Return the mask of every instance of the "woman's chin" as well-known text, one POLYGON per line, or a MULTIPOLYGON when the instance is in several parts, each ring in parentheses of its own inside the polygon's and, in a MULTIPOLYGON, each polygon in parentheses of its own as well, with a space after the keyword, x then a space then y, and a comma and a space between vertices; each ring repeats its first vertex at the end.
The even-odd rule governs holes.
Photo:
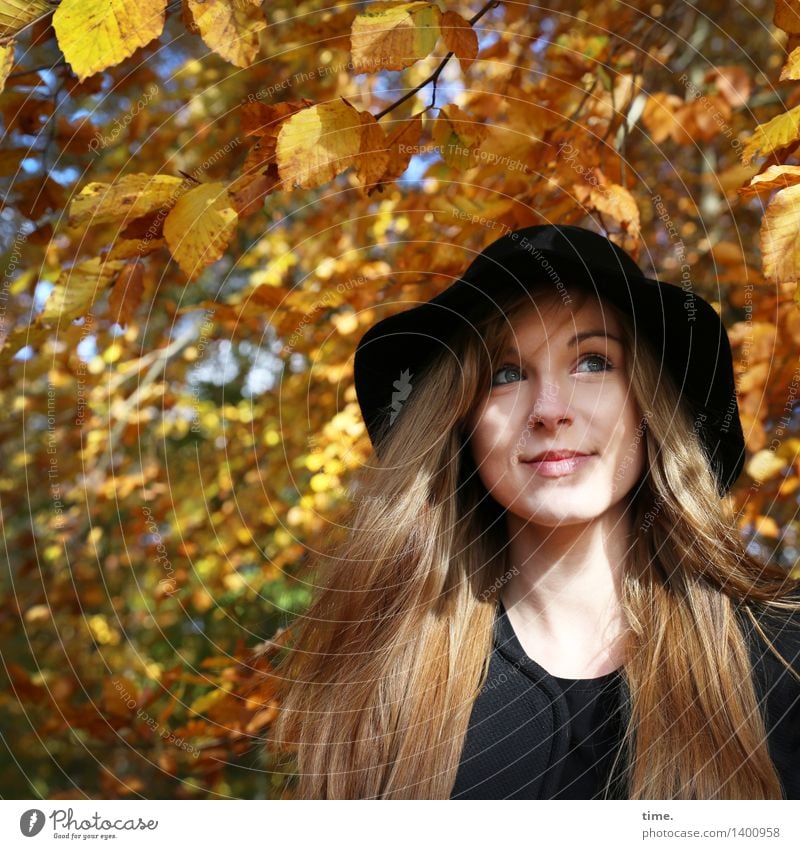
POLYGON ((575 509, 575 505, 565 506, 564 510, 559 510, 551 504, 537 509, 533 507, 526 509, 518 505, 508 509, 517 523, 528 523, 544 527, 559 527, 587 523, 597 518, 601 515, 596 508, 583 511, 575 509))

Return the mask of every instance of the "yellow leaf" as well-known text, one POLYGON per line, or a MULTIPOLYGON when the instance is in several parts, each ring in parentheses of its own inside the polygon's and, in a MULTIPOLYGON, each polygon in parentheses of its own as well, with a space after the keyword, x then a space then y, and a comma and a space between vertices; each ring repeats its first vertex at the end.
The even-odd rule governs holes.
POLYGON ((361 149, 363 124, 360 113, 341 99, 330 103, 319 104, 295 113, 281 125, 276 147, 279 173, 282 181, 291 186, 313 188, 327 183, 353 164, 361 149))
POLYGON ((762 482, 767 480, 776 476, 784 469, 786 464, 784 460, 778 457, 771 451, 766 448, 757 452, 750 460, 746 468, 747 474, 755 481, 762 482))
POLYGON ((761 536, 776 538, 779 536, 779 529, 775 520, 767 516, 761 515, 755 520, 754 527, 755 532, 761 536))
POLYGON ((778 457, 780 457, 790 463, 794 463, 797 459, 800 452, 800 439, 796 438, 791 438, 782 441, 780 445, 775 452, 778 457))
POLYGON ((6 81, 14 63, 14 54, 15 42, 12 40, 5 45, 0 46, 0 93, 4 89, 6 81))
POLYGON ((338 332, 343 335, 348 335, 358 329, 359 325, 357 314, 352 313, 344 313, 346 314, 337 315, 332 318, 332 322, 336 327, 338 332))
POLYGON ((188 0, 188 8, 201 37, 208 47, 223 58, 239 67, 247 67, 253 63, 257 57, 260 49, 259 32, 266 28, 267 24, 260 6, 260 0, 198 0, 188 0))
POLYGON ((798 257, 800 250, 800 185, 795 185, 777 192, 767 208, 762 220, 760 231, 760 243, 763 273, 771 282, 782 282, 797 281, 798 257))
POLYGON ((474 152, 487 135, 488 129, 471 117, 459 107, 454 104, 448 104, 440 109, 432 130, 432 136, 443 159, 451 167, 463 170, 478 164, 474 152))
POLYGON ((113 260, 122 259, 128 259, 147 255, 167 245, 164 239, 123 239, 116 239, 104 258, 113 260))
POLYGON ((219 259, 223 254, 236 230, 238 217, 223 183, 217 182, 198 186, 186 193, 177 201, 164 222, 164 236, 173 256, 190 280, 195 279, 205 267, 219 259))
POLYGON ((462 71, 466 71, 474 61, 478 53, 478 35, 468 22, 458 12, 446 11, 441 16, 440 28, 448 52, 453 52, 460 62, 462 71))
POLYGON ((52 6, 45 0, 0 0, 0 35, 5 35, 15 33, 38 18, 45 16, 52 10, 52 6))
POLYGON ((374 71, 379 69, 400 70, 429 55, 433 49, 439 36, 439 25, 442 13, 436 5, 425 2, 379 2, 371 4, 354 18, 351 31, 351 46, 354 71, 358 73, 374 71))
POLYGON ((757 126, 749 140, 742 150, 742 162, 747 165, 754 156, 766 156, 797 141, 800 136, 800 105, 788 111, 779 115, 764 124, 757 126))
POLYGON ((788 79, 800 79, 800 46, 791 51, 781 72, 779 79, 781 81, 788 79))
POLYGON ((80 81, 100 71, 118 64, 161 34, 164 26, 167 0, 79 0, 62 0, 52 19, 59 46, 80 81))
POLYGON ((800 166, 794 165, 771 165, 763 172, 754 176, 748 185, 739 188, 738 192, 741 196, 746 197, 768 193, 776 189, 781 189, 800 183, 800 166))
POLYGON ((309 482, 311 489, 315 492, 322 492, 331 489, 334 484, 333 477, 323 473, 318 473, 313 475, 309 482))
POLYGON ((46 324, 51 322, 68 321, 86 313, 97 298, 108 286, 125 264, 121 261, 104 261, 98 258, 93 258, 74 265, 70 268, 62 271, 41 312, 37 317, 39 324, 46 324))
POLYGON ((92 225, 114 221, 128 221, 144 216, 161 208, 174 204, 181 192, 181 188, 186 181, 182 178, 165 175, 151 175, 142 173, 125 175, 113 184, 96 182, 86 185, 70 204, 70 214, 68 226, 75 227, 88 223, 92 225))
POLYGON ((28 346, 36 346, 49 336, 50 332, 49 328, 39 326, 35 324, 28 324, 14 328, 5 338, 0 339, 0 364, 4 365, 12 360, 21 349, 28 346))
POLYGON ((46 605, 42 604, 37 604, 29 608, 25 611, 24 618, 26 622, 31 623, 50 620, 51 616, 50 608, 46 605))
POLYGON ((222 683, 214 689, 200 696, 193 701, 189 708, 192 713, 204 713, 213 705, 222 698, 224 698, 233 687, 233 683, 227 681, 222 683))

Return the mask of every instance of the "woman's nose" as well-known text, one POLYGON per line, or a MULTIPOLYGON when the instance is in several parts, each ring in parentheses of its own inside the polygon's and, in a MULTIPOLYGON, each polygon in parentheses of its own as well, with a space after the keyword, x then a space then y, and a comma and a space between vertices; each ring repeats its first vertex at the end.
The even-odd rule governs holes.
POLYGON ((546 427, 553 428, 572 421, 572 413, 570 403, 570 389, 560 386, 554 381, 546 378, 541 384, 533 405, 528 424, 532 427, 537 427, 540 423, 546 427))

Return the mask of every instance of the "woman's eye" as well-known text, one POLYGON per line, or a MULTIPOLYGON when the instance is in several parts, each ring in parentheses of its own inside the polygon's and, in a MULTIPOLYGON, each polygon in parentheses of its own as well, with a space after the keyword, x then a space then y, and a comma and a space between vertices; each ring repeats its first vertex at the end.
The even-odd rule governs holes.
POLYGON ((503 384, 509 382, 513 382, 513 377, 511 381, 498 380, 497 376, 507 372, 515 373, 521 377, 521 371, 518 367, 507 365, 503 365, 494 374, 492 383, 494 385, 503 384))
POLYGON ((597 354, 587 354, 579 360, 579 365, 586 362, 594 361, 600 363, 600 368, 590 368, 589 371, 610 371, 613 367, 610 361, 604 356, 597 354))
MULTIPOLYGON (((519 367, 510 365, 504 365, 495 371, 493 378, 492 385, 502 385, 513 382, 517 379, 522 379, 522 372, 519 367), (504 374, 510 373, 511 377, 507 379, 500 379, 500 376, 504 374)), ((585 354, 578 362, 579 366, 587 362, 595 364, 588 368, 589 373, 595 373, 612 370, 614 368, 611 362, 605 356, 597 354, 585 354)))

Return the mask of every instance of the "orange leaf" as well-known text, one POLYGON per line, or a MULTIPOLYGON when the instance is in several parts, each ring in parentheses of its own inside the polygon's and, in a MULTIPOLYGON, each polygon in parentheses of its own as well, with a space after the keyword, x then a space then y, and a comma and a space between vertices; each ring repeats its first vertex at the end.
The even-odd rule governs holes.
POLYGON ((797 7, 795 0, 775 0, 775 7, 773 17, 773 22, 775 26, 791 34, 800 34, 800 12, 797 7))
POLYGON ((478 53, 478 35, 468 22, 458 12, 446 11, 441 16, 440 28, 448 52, 453 52, 460 62, 462 71, 466 71, 475 60, 478 53))
POLYGON ((388 141, 383 129, 372 114, 366 111, 359 112, 361 123, 361 145, 354 163, 357 180, 362 187, 375 185, 386 171, 390 158, 390 153, 388 141))
POLYGON ((109 301, 109 312, 112 319, 121 326, 125 326, 130 323, 131 318, 140 304, 144 293, 144 266, 138 261, 125 266, 120 273, 110 292, 109 301))
POLYGON ((748 185, 739 188, 738 193, 744 197, 766 194, 776 189, 782 189, 800 183, 800 166, 792 165, 771 165, 763 172, 754 176, 748 185))

